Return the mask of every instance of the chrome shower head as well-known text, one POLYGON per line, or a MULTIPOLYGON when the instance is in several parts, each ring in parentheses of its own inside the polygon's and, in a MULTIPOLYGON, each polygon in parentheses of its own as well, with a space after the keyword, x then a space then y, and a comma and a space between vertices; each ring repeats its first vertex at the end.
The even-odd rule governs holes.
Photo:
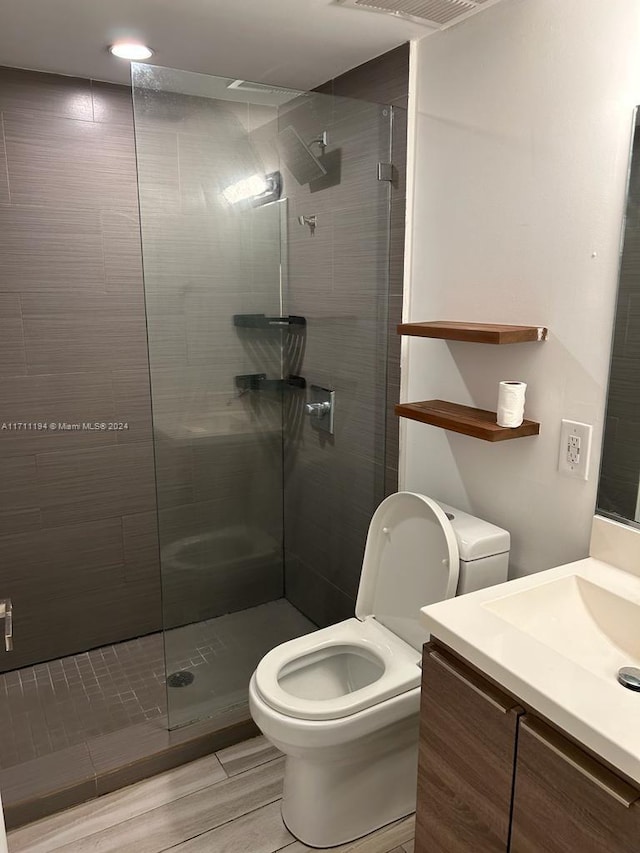
MULTIPOLYGON (((278 147, 281 158, 298 183, 303 185, 326 175, 327 171, 298 133, 292 126, 288 126, 278 133, 278 147)), ((313 142, 320 142, 320 137, 313 142)), ((326 139, 323 135, 322 139, 326 139)))

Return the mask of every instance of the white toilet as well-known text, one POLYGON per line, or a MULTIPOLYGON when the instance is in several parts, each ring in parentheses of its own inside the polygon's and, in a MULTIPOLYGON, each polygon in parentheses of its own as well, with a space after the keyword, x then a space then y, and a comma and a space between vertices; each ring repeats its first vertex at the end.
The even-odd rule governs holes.
POLYGON ((429 638, 419 621, 419 609, 427 604, 506 581, 510 541, 509 532, 421 495, 402 491, 386 498, 374 513, 369 528, 354 618, 279 645, 262 659, 252 677, 249 692, 252 717, 265 736, 286 755, 282 814, 289 831, 306 845, 324 848, 349 842, 415 810, 422 644, 429 638))

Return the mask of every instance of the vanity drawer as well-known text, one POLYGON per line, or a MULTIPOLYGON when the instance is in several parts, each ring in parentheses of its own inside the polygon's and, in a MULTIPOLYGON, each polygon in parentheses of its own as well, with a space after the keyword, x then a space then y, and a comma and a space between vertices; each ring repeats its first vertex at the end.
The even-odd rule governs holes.
POLYGON ((522 711, 515 701, 437 645, 431 644, 424 648, 419 758, 417 816, 415 853, 506 853, 508 846, 509 823, 518 714, 522 711))
POLYGON ((517 754, 510 853, 636 853, 640 853, 640 792, 620 778, 546 724, 527 714, 520 720, 517 754))

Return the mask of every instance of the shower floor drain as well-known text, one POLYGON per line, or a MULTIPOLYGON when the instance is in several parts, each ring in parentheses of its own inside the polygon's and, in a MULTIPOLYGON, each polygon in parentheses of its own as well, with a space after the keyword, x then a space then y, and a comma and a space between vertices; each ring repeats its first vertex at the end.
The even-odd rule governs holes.
POLYGON ((193 673, 189 671, 179 671, 169 675, 167 679, 167 683, 169 687, 179 688, 187 686, 193 683, 195 677, 193 673))

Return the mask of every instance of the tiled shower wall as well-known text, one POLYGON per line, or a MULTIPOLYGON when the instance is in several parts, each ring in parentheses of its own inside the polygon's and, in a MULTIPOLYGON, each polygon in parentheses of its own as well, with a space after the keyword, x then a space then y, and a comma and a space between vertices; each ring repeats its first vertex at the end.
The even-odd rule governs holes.
POLYGON ((285 449, 285 597, 322 627, 353 615, 369 521, 381 498, 397 489, 398 455, 398 421, 392 409, 399 398, 399 340, 395 329, 401 318, 404 247, 407 106, 409 54, 406 44, 321 86, 318 92, 339 98, 308 97, 304 105, 292 113, 281 110, 280 126, 292 123, 302 137, 310 139, 323 130, 328 130, 327 166, 333 179, 300 188, 284 167, 285 183, 289 197, 289 311, 308 317, 307 338, 299 369, 308 381, 336 390, 336 432, 331 439, 312 429, 310 422, 289 411, 285 419, 287 439, 285 449), (391 186, 376 181, 377 162, 388 159, 391 146, 394 176, 391 186), (319 223, 313 237, 296 222, 299 215, 317 213, 319 223), (364 99, 371 102, 340 100, 344 98, 364 99), (394 106, 392 119, 386 106, 394 106))
POLYGON ((130 94, 126 87, 11 69, 0 69, 0 423, 0 597, 11 596, 15 610, 15 651, 0 651, 0 669, 7 670, 158 630, 161 624, 155 516, 153 461, 134 143, 130 94), (128 422, 128 430, 13 429, 10 423, 128 422))
POLYGON ((598 509, 631 520, 635 519, 640 481, 640 131, 636 125, 632 154, 623 249, 621 263, 605 430, 598 496, 598 509))

